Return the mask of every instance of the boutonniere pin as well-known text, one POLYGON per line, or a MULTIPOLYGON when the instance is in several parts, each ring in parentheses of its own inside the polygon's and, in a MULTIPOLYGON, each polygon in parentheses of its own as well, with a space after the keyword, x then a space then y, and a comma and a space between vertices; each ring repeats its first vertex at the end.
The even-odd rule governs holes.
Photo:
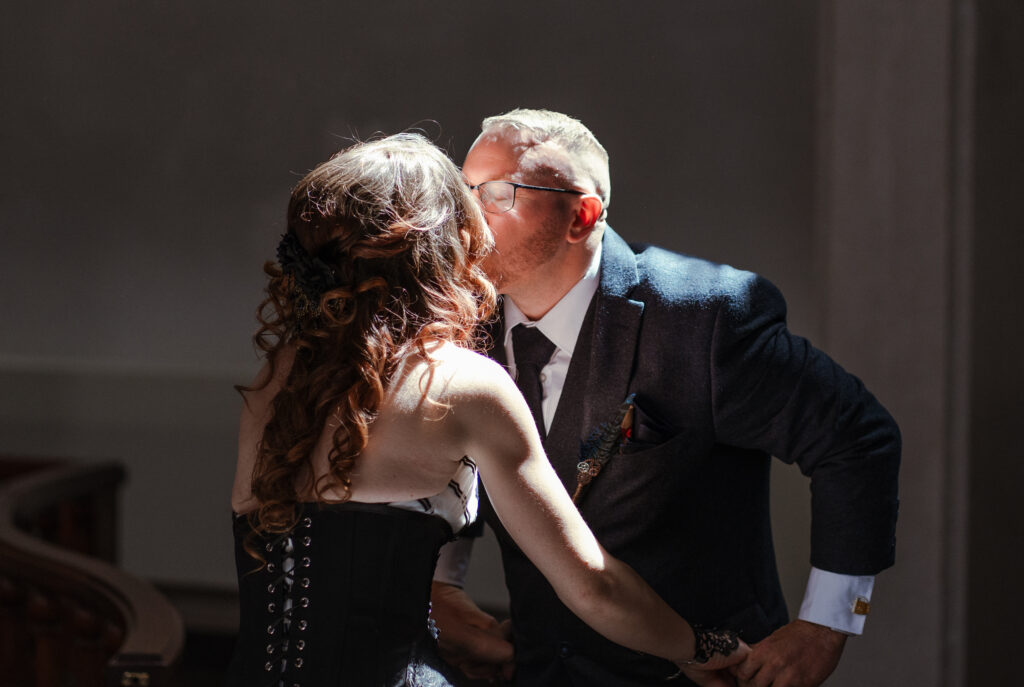
POLYGON ((630 394, 618 408, 615 419, 598 425, 581 446, 580 455, 581 459, 577 466, 577 487, 572 498, 573 504, 577 503, 585 488, 599 473, 612 456, 621 452, 623 446, 632 435, 635 400, 635 394, 630 394))

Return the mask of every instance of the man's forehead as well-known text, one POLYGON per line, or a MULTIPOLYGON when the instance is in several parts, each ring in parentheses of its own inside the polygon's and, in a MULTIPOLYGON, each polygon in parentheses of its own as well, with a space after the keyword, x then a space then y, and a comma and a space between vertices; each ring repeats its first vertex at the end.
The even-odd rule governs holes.
POLYGON ((560 144, 550 140, 538 140, 526 132, 514 130, 493 130, 483 132, 477 139, 470 152, 476 159, 486 159, 491 165, 503 167, 507 175, 516 177, 520 180, 549 181, 565 179, 571 181, 573 177, 573 167, 568 154, 560 144))
POLYGON ((519 170, 523 175, 538 180, 548 182, 565 180, 571 183, 574 178, 573 166, 568 155, 560 145, 547 141, 532 146, 524 151, 519 160, 519 170))

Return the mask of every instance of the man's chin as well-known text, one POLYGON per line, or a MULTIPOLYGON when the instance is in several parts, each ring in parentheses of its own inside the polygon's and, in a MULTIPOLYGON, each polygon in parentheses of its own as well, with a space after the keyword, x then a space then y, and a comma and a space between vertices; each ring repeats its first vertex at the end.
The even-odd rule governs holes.
POLYGON ((503 295, 506 293, 504 289, 508 286, 508 280, 502 271, 491 267, 485 261, 483 268, 485 275, 491 282, 499 295, 503 295))
POLYGON ((502 275, 496 278, 490 278, 495 288, 497 294, 503 296, 507 296, 510 294, 510 290, 514 290, 509 280, 502 275))

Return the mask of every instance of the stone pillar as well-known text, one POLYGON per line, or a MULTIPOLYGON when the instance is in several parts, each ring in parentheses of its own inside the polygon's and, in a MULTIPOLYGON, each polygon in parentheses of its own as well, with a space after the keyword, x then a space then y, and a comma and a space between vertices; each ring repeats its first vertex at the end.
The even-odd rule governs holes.
POLYGON ((951 648, 946 630, 963 626, 962 546, 965 535, 965 495, 959 477, 965 470, 962 424, 956 419, 966 394, 961 366, 968 345, 959 335, 966 284, 961 273, 963 229, 958 210, 964 184, 955 146, 959 126, 957 52, 960 26, 953 16, 955 0, 831 0, 820 5, 815 255, 825 350, 860 376, 900 422, 904 441, 896 567, 880 575, 864 636, 848 642, 843 661, 828 685, 960 685, 962 642, 951 648))

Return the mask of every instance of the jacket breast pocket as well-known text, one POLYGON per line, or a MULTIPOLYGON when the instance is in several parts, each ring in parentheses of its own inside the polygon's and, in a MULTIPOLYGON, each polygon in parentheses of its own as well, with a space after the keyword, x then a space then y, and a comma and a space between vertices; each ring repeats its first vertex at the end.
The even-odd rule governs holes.
POLYGON ((684 430, 657 444, 631 442, 624 446, 622 452, 613 455, 590 485, 588 499, 601 503, 606 508, 625 508, 631 511, 663 508, 679 497, 691 482, 690 478, 707 460, 709 452, 706 446, 702 447, 692 432, 684 430))
POLYGON ((641 459, 646 457, 656 459, 660 456, 669 456, 686 452, 688 441, 692 441, 692 434, 683 431, 661 441, 654 441, 632 440, 628 441, 622 446, 621 453, 612 460, 616 460, 624 457, 641 459))

